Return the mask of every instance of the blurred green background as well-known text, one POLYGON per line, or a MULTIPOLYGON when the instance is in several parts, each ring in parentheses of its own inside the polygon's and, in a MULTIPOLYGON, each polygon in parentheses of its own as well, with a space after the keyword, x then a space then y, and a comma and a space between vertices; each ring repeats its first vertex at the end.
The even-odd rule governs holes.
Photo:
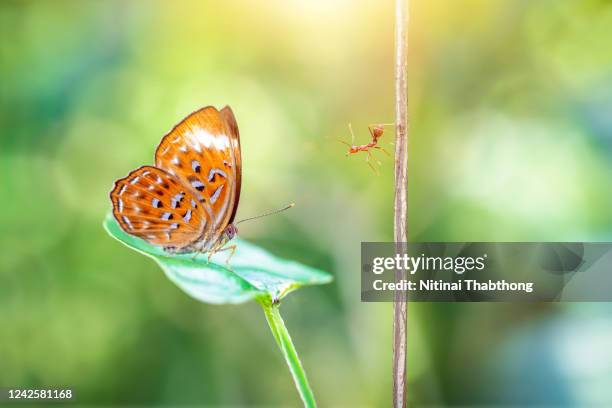
MULTIPOLYGON (((391 385, 391 304, 360 304, 359 255, 361 241, 392 240, 393 161, 381 154, 380 177, 369 169, 362 155, 347 158, 338 138, 349 139, 347 123, 351 121, 361 143, 367 143, 367 124, 393 121, 393 2, 355 0, 191 1, 103 1, 4 1, 0 3, 0 229, 0 386, 70 386, 76 390, 77 404, 93 406, 299 406, 298 397, 258 305, 216 306, 198 304, 169 282, 151 260, 132 252, 106 235, 101 226, 113 181, 139 165, 153 163, 153 152, 162 135, 190 111, 204 105, 232 105, 241 129, 244 170, 239 217, 251 216, 295 200, 297 207, 287 213, 242 225, 241 236, 275 253, 333 273, 334 284, 301 290, 285 299, 282 310, 321 407, 390 407, 391 385)), ((551 241, 612 240, 612 3, 601 0, 456 0, 412 0, 410 24, 410 128, 409 236, 414 241, 551 241)), ((494 405, 612 406, 612 306, 603 304, 409 304, 409 396, 414 406, 494 405)), ((392 140, 390 131, 382 139, 383 146, 392 140)))

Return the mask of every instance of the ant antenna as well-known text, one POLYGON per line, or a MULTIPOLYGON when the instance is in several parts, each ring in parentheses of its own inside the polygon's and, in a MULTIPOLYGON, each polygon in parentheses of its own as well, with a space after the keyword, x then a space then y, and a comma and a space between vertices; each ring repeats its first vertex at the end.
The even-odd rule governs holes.
POLYGON ((352 137, 351 142, 353 145, 355 142, 355 137, 352 127, 351 123, 349 122, 348 126, 352 137))
POLYGON ((295 202, 290 204, 280 209, 275 210, 264 214, 248 218, 243 219, 233 224, 236 225, 242 223, 242 222, 256 219, 261 218, 275 214, 276 214, 289 209, 295 206, 295 202))

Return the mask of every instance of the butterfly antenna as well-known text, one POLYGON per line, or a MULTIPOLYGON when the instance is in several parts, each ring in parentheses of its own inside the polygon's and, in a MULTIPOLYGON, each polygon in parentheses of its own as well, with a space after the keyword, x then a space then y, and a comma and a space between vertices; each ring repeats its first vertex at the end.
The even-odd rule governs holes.
POLYGON ((257 219, 276 214, 289 209, 295 206, 295 203, 292 203, 288 205, 280 209, 279 209, 253 217, 243 219, 233 224, 235 224, 236 225, 246 221, 257 219))

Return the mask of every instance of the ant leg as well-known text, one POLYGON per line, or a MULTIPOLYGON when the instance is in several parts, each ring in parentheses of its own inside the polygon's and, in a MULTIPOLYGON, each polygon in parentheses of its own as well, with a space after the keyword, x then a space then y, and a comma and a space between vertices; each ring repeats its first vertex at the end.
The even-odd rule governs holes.
MULTIPOLYGON (((375 158, 376 162, 379 166, 383 166, 382 165, 381 161, 376 158, 375 158)), ((372 155, 372 157, 376 157, 373 155, 372 155)))
POLYGON ((368 150, 364 151, 367 153, 366 160, 366 161, 370 167, 374 172, 377 176, 379 174, 377 170, 372 164, 370 159, 372 158, 371 152, 368 150))
POLYGON ((344 144, 349 147, 349 149, 346 153, 347 158, 351 153, 351 150, 352 146, 348 143, 342 140, 338 139, 339 142, 343 144, 344 144))
POLYGON ((368 130, 371 136, 372 140, 376 139, 375 138, 374 130, 373 128, 377 125, 369 125, 368 128, 368 130))
POLYGON ((384 153, 390 157, 391 157, 390 153, 385 149, 384 148, 379 146, 375 146, 375 148, 380 150, 384 152, 384 153))

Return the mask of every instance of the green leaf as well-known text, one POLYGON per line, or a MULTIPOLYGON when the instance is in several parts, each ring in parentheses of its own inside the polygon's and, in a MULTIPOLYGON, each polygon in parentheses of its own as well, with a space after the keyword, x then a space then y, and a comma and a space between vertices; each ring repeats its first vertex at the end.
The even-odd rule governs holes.
POLYGON ((208 254, 201 254, 194 258, 193 254, 174 255, 167 253, 161 248, 124 232, 109 212, 104 222, 104 228, 111 236, 127 246, 155 260, 165 273, 167 277, 189 295, 203 302, 216 304, 231 303, 241 303, 253 299, 276 302, 292 291, 302 286, 328 283, 333 279, 329 274, 298 263, 277 258, 261 248, 238 238, 231 240, 238 247, 228 266, 226 261, 230 251, 215 253, 208 263, 208 254))

